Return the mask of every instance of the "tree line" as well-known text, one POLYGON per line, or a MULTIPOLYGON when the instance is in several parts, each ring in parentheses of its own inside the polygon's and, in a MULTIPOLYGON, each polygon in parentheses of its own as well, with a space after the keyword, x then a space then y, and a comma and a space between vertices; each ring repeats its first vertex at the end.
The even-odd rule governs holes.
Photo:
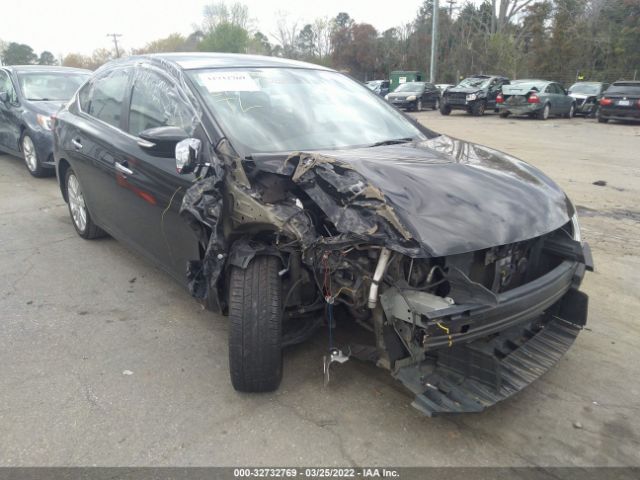
MULTIPOLYGON (((568 83, 577 79, 611 81, 621 78, 640 78, 640 0, 486 0, 480 4, 453 0, 439 3, 437 43, 437 81, 444 83, 455 83, 463 76, 476 73, 504 74, 512 78, 538 77, 568 83)), ((417 10, 414 18, 401 25, 380 32, 373 25, 357 21, 346 12, 305 23, 279 12, 276 30, 268 35, 256 28, 247 7, 240 3, 214 3, 204 7, 202 20, 187 37, 176 32, 125 53, 132 54, 190 51, 249 53, 294 58, 343 70, 361 80, 387 78, 392 70, 412 70, 429 71, 432 28, 433 0, 425 0, 417 10)), ((38 57, 28 45, 0 43, 0 50, 4 63, 56 63, 51 52, 42 52, 38 57)), ((102 48, 87 56, 71 52, 60 60, 63 65, 94 69, 116 56, 112 50, 102 48)))

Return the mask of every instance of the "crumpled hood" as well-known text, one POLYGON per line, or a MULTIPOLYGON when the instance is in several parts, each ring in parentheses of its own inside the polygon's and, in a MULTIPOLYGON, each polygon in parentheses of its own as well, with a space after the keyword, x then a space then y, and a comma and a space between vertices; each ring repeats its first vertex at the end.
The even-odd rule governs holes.
POLYGON ((543 173, 524 162, 500 152, 484 147, 445 136, 416 144, 410 144, 322 153, 349 163, 362 175, 383 192, 385 198, 406 228, 435 256, 451 255, 529 239, 552 231, 567 223, 573 214, 573 207, 563 191, 543 173))
MULTIPOLYGON (((357 219, 365 217, 365 211, 353 208, 355 196, 346 201, 347 207, 328 207, 327 197, 347 197, 354 192, 363 191, 362 178, 382 197, 392 212, 385 211, 385 218, 397 221, 410 235, 427 255, 436 257, 468 252, 530 239, 550 232, 566 224, 574 213, 573 206, 562 190, 539 170, 511 156, 488 148, 442 135, 430 140, 406 144, 342 150, 333 150, 307 153, 306 168, 299 163, 297 168, 286 162, 277 172, 293 176, 294 181, 301 171, 318 171, 317 178, 300 185, 314 198, 326 199, 320 205, 340 230, 346 233, 355 232, 365 224, 357 219), (347 167, 343 174, 326 175, 322 168, 347 167), (330 193, 317 182, 332 183, 330 193), (318 161, 315 165, 312 159, 317 157, 318 161), (322 189, 328 192, 319 196, 322 189), (349 171, 359 174, 354 176, 349 171)), ((276 173, 276 165, 283 165, 282 161, 269 156, 255 155, 254 160, 258 168, 276 173)))

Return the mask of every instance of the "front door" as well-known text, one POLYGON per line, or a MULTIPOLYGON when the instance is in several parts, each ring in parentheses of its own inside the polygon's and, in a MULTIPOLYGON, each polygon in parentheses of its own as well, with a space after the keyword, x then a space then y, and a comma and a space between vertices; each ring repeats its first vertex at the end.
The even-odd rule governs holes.
POLYGON ((148 129, 166 126, 181 127, 187 134, 200 138, 205 145, 205 139, 194 110, 180 93, 180 89, 161 72, 146 66, 136 67, 130 103, 125 124, 128 158, 125 166, 116 165, 115 184, 123 204, 119 221, 137 247, 179 281, 186 283, 186 261, 199 258, 198 239, 188 224, 179 214, 183 196, 195 180, 194 174, 178 175, 174 156, 160 156, 145 145, 137 135, 148 129))

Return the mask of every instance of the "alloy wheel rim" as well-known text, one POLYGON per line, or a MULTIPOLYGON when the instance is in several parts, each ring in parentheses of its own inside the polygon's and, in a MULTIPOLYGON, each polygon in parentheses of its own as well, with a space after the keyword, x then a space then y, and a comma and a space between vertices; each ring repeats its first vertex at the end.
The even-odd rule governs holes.
POLYGON ((418 102, 418 109, 419 111, 422 110, 422 102, 420 99, 418 102))
POLYGON ((549 115, 549 106, 547 105, 546 104, 543 111, 543 115, 544 119, 547 119, 549 115))
POLYGON ((35 151, 35 147, 32 140, 28 135, 23 138, 23 152, 26 164, 28 169, 33 173, 37 168, 37 156, 35 151))
POLYGON ((82 232, 86 229, 87 217, 86 207, 82 191, 76 176, 72 174, 69 177, 67 187, 68 196, 72 219, 76 227, 82 232))

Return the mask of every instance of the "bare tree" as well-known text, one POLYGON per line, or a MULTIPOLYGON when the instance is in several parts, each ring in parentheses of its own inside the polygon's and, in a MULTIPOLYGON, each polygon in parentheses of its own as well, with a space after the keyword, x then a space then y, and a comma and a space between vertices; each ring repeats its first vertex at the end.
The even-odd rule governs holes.
POLYGON ((296 41, 298 34, 300 20, 296 19, 294 20, 290 18, 288 13, 284 11, 279 11, 275 14, 279 15, 276 28, 276 32, 271 34, 280 45, 282 48, 282 53, 284 57, 292 58, 296 56, 296 41))
POLYGON ((518 14, 522 12, 524 8, 539 0, 498 0, 499 2, 497 16, 494 10, 494 13, 497 17, 496 31, 500 32, 515 19, 518 14))
POLYGON ((327 17, 326 17, 316 19, 312 25, 312 28, 315 35, 317 55, 321 60, 329 56, 332 48, 331 41, 332 21, 327 17))

